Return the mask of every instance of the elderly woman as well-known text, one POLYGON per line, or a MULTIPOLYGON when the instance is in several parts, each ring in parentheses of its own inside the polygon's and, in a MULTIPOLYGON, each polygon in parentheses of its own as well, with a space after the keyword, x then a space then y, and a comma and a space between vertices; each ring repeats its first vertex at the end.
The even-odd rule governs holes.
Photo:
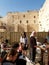
POLYGON ((33 31, 30 36, 30 51, 31 55, 30 53, 32 62, 35 62, 35 58, 36 52, 36 47, 34 46, 38 45, 36 43, 36 38, 35 37, 36 33, 37 32, 33 31))

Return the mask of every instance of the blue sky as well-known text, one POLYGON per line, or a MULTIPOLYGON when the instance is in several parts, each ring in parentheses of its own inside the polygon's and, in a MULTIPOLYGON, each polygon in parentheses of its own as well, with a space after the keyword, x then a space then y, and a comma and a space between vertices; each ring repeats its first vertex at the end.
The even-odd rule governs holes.
POLYGON ((20 12, 24 12, 28 10, 39 10, 42 6, 45 1, 46 0, 0 0, 0 16, 4 16, 9 12, 16 12, 16 11, 20 12))

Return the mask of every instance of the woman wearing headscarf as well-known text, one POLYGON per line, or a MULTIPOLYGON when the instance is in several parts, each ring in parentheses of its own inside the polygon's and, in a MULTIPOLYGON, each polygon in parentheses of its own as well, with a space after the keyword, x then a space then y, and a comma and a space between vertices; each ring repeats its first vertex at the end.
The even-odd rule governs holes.
POLYGON ((37 32, 33 31, 30 36, 30 55, 32 62, 35 62, 36 51, 36 47, 34 46, 38 45, 36 43, 36 38, 35 37, 36 33, 37 32))

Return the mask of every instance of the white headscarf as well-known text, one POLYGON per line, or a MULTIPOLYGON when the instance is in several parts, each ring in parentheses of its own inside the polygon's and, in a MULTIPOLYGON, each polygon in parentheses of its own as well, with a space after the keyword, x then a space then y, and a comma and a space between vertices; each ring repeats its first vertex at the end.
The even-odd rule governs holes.
POLYGON ((34 36, 35 31, 33 31, 30 36, 30 37, 34 36))

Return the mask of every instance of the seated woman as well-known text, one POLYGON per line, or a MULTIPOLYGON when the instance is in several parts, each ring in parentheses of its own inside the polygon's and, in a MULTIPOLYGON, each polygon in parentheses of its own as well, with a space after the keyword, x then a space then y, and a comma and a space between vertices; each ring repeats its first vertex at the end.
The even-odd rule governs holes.
POLYGON ((20 44, 19 49, 19 53, 15 62, 16 62, 16 65, 26 65, 26 56, 25 58, 26 54, 24 47, 20 44))
POLYGON ((9 53, 7 54, 2 62, 2 65, 14 65, 15 63, 16 58, 17 60, 18 52, 17 51, 19 47, 19 45, 16 41, 16 44, 14 41, 14 44, 11 49, 9 53))

